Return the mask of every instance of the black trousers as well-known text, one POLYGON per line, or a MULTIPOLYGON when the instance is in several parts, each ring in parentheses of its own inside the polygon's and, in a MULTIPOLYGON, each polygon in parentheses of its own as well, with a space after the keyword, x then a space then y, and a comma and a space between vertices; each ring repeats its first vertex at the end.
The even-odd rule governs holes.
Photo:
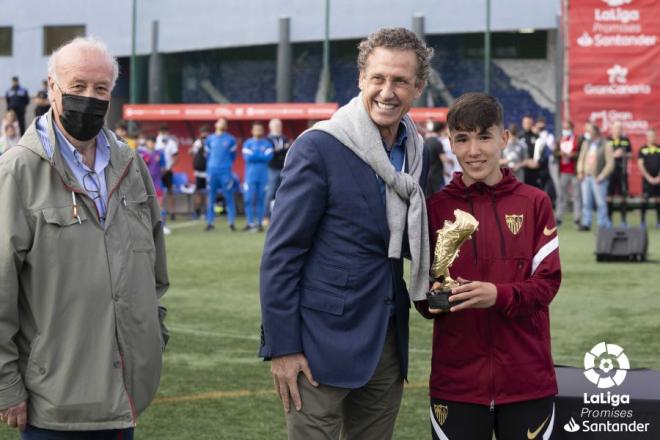
POLYGON ((431 399, 431 409, 432 439, 437 440, 491 440, 494 432, 497 439, 511 440, 522 439, 549 439, 554 426, 554 397, 500 405, 495 405, 492 409, 488 406, 435 399, 431 399))

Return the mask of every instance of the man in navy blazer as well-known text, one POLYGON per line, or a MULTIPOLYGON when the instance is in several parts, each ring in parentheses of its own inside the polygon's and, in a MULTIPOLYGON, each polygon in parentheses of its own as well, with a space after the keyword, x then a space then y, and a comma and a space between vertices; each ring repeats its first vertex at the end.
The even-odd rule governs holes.
MULTIPOLYGON (((390 240, 387 209, 390 193, 384 180, 363 157, 326 131, 312 130, 301 135, 291 148, 282 174, 283 180, 276 197, 260 269, 260 290, 262 309, 262 343, 259 355, 272 362, 272 373, 277 391, 286 410, 289 439, 341 438, 346 439, 383 439, 392 437, 408 366, 408 325, 410 301, 403 275, 403 258, 392 258, 388 251, 390 240)), ((413 32, 398 28, 378 30, 360 44, 358 57, 360 94, 351 104, 366 109, 368 123, 378 129, 384 151, 397 172, 408 173, 414 164, 411 152, 423 151, 418 133, 405 115, 425 87, 432 52, 413 32)), ((426 181, 428 160, 417 161, 415 191, 426 181)), ((405 256, 413 246, 404 238, 400 252, 405 256)))

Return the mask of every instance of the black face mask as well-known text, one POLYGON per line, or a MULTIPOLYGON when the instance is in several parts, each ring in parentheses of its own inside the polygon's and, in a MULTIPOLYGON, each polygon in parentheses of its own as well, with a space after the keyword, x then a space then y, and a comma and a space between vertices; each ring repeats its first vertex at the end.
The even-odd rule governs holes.
POLYGON ((62 113, 60 116, 60 121, 67 132, 76 139, 80 141, 87 141, 93 139, 99 132, 103 126, 105 118, 109 105, 109 101, 94 98, 68 94, 62 94, 62 113))

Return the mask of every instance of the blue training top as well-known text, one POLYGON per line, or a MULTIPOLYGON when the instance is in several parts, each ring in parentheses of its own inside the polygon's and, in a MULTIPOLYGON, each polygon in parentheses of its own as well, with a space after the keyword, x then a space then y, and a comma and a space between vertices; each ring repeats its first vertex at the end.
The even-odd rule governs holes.
POLYGON ((209 135, 206 139, 205 146, 208 155, 207 158, 207 171, 216 173, 225 172, 230 172, 234 161, 236 157, 236 152, 237 146, 235 138, 231 135, 227 133, 209 135))
POLYGON ((242 151, 243 156, 247 165, 246 176, 248 180, 252 178, 258 178, 257 175, 267 175, 268 164, 273 157, 274 151, 272 142, 266 138, 262 138, 258 139, 254 138, 250 138, 244 143, 242 151))

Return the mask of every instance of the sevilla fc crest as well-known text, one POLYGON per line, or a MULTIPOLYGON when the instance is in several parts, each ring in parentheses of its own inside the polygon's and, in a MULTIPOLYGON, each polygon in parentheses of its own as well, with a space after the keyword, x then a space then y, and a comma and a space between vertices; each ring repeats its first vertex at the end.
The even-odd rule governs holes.
POLYGON ((505 215, 505 218, 508 229, 513 233, 511 234, 517 235, 520 231, 522 227, 523 221, 523 215, 505 215))

